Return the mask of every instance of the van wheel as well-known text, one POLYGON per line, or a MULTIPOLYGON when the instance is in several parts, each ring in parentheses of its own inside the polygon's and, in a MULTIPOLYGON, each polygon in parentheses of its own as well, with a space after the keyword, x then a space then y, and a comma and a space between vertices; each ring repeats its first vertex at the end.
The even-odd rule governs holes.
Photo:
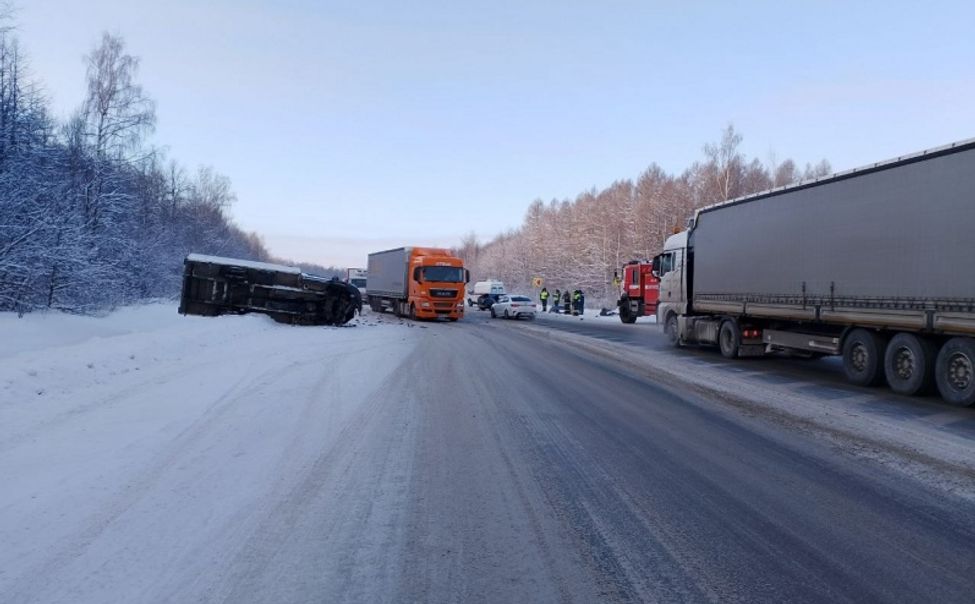
POLYGON ((887 342, 886 338, 875 332, 860 328, 855 328, 846 338, 843 345, 843 368, 849 382, 861 386, 869 386, 878 385, 884 377, 883 362, 887 342))
POLYGON ((943 399, 950 404, 958 406, 972 406, 975 402, 975 339, 963 337, 955 337, 946 342, 937 356, 935 376, 938 389, 943 399))
POLYGON ((675 313, 669 313, 665 321, 664 328, 665 336, 672 346, 676 347, 680 347, 680 340, 678 330, 678 320, 675 313))
POLYGON ((740 342, 740 333, 734 321, 730 320, 726 320, 721 325, 719 332, 719 346, 722 356, 731 359, 738 357, 740 342))
POLYGON ((893 391, 900 394, 913 395, 924 392, 930 387, 934 373, 936 357, 936 349, 929 341, 914 334, 906 333, 898 333, 891 340, 887 348, 884 359, 884 370, 887 381, 893 391))

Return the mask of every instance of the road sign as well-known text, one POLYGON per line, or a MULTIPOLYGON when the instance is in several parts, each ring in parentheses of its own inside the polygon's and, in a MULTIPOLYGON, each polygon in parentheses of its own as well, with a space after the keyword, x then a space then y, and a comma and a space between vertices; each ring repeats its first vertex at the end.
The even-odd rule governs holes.
POLYGON ((534 277, 532 280, 532 284, 534 288, 541 288, 543 285, 543 279, 540 277, 534 277))

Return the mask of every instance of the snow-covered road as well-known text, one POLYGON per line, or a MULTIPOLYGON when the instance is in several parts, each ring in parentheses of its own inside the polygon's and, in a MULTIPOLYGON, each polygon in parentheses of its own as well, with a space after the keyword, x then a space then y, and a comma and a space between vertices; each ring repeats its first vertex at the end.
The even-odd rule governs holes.
MULTIPOLYGON (((373 442, 375 423, 396 400, 394 382, 416 344, 407 327, 394 325, 312 329, 281 326, 262 316, 206 318, 179 317, 171 304, 126 309, 107 319, 53 316, 1 317, 7 344, 0 363, 0 601, 89 602, 189 601, 217 595, 216 587, 254 541, 269 516, 283 519, 309 481, 320 496, 322 487, 360 481, 380 486, 379 477, 362 473, 373 464, 351 464, 359 456, 389 448, 389 441, 373 442)), ((333 492, 334 503, 343 502, 344 492, 333 492)))
POLYGON ((850 601, 965 601, 975 588, 975 507, 971 499, 936 490, 801 432, 705 402, 699 396, 657 384, 633 370, 520 326, 474 314, 458 324, 415 324, 368 315, 353 328, 294 328, 261 317, 180 318, 169 304, 121 310, 106 319, 0 315, 0 461, 0 602, 249 602, 850 601))

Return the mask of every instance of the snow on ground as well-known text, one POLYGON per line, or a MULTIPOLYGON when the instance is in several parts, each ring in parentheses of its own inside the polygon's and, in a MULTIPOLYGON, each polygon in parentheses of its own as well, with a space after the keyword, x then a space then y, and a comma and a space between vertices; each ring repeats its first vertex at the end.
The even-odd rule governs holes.
POLYGON ((55 312, 36 312, 19 317, 16 313, 0 312, 0 359, 20 353, 75 344, 94 338, 106 338, 145 329, 157 321, 173 318, 174 306, 166 304, 155 304, 138 307, 123 308, 112 314, 112 320, 107 320, 103 317, 81 316, 55 312))
MULTIPOLYGON (((590 320, 620 322, 619 315, 615 310, 610 314, 602 315, 600 308, 587 308, 582 316, 574 316, 569 314, 548 312, 542 313, 541 306, 536 304, 537 312, 546 316, 561 320, 590 320)), ((637 318, 637 323, 647 323, 656 324, 656 315, 650 315, 637 318)))
POLYGON ((407 359, 416 343, 407 326, 381 318, 358 318, 355 327, 296 327, 279 324, 263 316, 183 317, 172 303, 124 308, 103 319, 41 312, 24 316, 0 313, 0 517, 0 601, 137 602, 193 563, 193 552, 215 538, 230 543, 245 536, 251 507, 266 499, 279 481, 298 473, 362 410, 381 383, 407 359))

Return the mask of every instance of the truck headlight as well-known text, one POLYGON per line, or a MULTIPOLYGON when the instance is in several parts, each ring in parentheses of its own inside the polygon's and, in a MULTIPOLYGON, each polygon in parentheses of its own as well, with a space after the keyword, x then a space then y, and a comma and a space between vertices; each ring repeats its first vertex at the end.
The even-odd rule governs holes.
POLYGON ((429 302, 423 302, 422 301, 421 306, 426 308, 431 306, 429 302))

